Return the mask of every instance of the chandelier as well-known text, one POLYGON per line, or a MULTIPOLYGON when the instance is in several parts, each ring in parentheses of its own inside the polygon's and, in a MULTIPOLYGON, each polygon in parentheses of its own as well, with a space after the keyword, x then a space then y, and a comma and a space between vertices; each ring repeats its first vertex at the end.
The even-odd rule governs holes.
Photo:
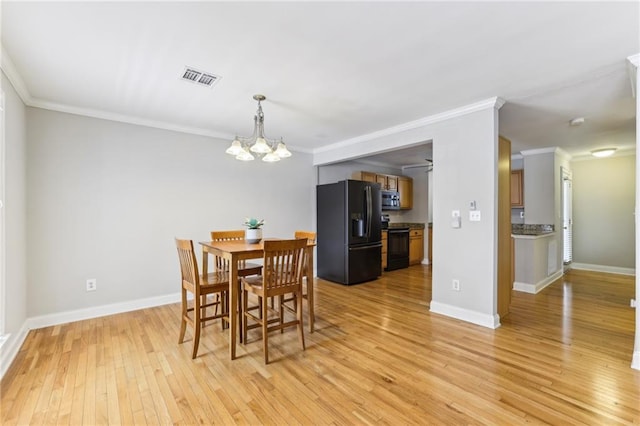
POLYGON ((249 137, 235 137, 230 146, 225 152, 234 156, 237 160, 246 161, 251 161, 255 159, 254 155, 262 157, 262 161, 269 162, 275 162, 292 155, 288 150, 282 139, 276 140, 266 138, 264 131, 264 115, 261 106, 261 101, 267 100, 264 95, 257 94, 252 97, 258 102, 258 109, 254 118, 254 127, 253 134, 249 137))

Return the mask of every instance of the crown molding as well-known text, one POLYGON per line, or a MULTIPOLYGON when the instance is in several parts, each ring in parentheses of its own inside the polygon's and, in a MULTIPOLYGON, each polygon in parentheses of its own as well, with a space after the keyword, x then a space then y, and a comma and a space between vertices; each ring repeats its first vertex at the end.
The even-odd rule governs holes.
POLYGON ((464 106, 433 115, 378 131, 348 139, 318 148, 312 151, 314 154, 338 149, 387 136, 396 134, 444 121, 489 108, 500 109, 505 102, 502 98, 496 97, 488 99, 464 106))
POLYGON ((23 80, 17 70, 12 60, 6 51, 6 50, 2 44, 0 44, 0 67, 25 105, 30 106, 32 105, 33 100, 23 80))
MULTIPOLYGON (((223 140, 230 141, 234 138, 234 135, 217 132, 207 129, 195 127, 183 126, 173 123, 162 121, 152 120, 140 117, 115 113, 107 111, 88 108, 77 107, 31 98, 31 102, 26 105, 33 107, 60 112, 118 122, 183 133, 209 137, 223 140)), ((292 151, 312 154, 310 150, 289 145, 288 148, 292 151)))
POLYGON ((557 154, 564 158, 567 161, 571 161, 572 157, 573 156, 566 151, 559 147, 556 147, 555 152, 557 154))
POLYGON ((632 96, 635 98, 637 94, 637 71, 640 65, 640 53, 627 57, 627 69, 631 85, 632 92, 632 96))
POLYGON ((96 118, 112 121, 120 122, 155 128, 216 138, 232 140, 234 136, 216 132, 201 128, 176 125, 176 124, 148 119, 89 108, 76 107, 58 103, 34 99, 30 106, 54 111, 96 118))
MULTIPOLYGON (((562 157, 568 161, 570 161, 572 158, 571 154, 559 147, 549 147, 545 148, 527 150, 520 151, 521 158, 532 155, 546 154, 551 153, 556 154, 562 157)), ((512 158, 516 157, 512 154, 512 158)))
MULTIPOLYGON (((13 62, 2 45, 0 43, 1 57, 0 68, 1 68, 25 105, 48 110, 101 119, 183 133, 209 137, 231 141, 235 135, 217 132, 202 128, 195 127, 183 126, 173 123, 148 119, 139 117, 115 113, 96 109, 77 107, 43 100, 32 97, 28 90, 26 85, 17 70, 13 62)), ((312 154, 312 150, 289 145, 288 148, 292 151, 312 154)))
POLYGON ((532 155, 537 155, 541 154, 554 153, 556 152, 556 147, 548 147, 546 148, 534 149, 528 150, 524 150, 520 152, 523 157, 529 156, 532 155))

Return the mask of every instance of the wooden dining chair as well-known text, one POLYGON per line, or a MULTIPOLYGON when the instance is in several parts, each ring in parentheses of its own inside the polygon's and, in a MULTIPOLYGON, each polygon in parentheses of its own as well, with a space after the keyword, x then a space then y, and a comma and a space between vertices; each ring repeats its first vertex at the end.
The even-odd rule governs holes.
POLYGON ((192 240, 175 239, 178 253, 181 272, 181 301, 182 305, 179 344, 183 343, 185 335, 187 324, 193 328, 193 346, 192 359, 196 358, 199 345, 201 327, 208 321, 221 318, 223 322, 229 322, 227 303, 222 303, 228 299, 229 275, 227 271, 215 271, 204 276, 200 275, 196 259, 192 240), (207 317, 207 307, 216 307, 214 314, 207 317), (190 308, 187 296, 188 292, 193 294, 192 306, 190 308), (206 296, 217 295, 212 301, 206 296), (219 313, 217 308, 221 308, 219 313))
MULTIPOLYGON (((238 241, 246 239, 244 230, 226 230, 224 231, 211 231, 210 234, 211 241, 238 241)), ((252 275, 259 275, 261 272, 262 266, 258 264, 249 263, 243 260, 239 262, 238 269, 238 276, 240 277, 252 275)), ((217 270, 229 270, 228 261, 218 256, 214 256, 215 268, 217 270)))
MULTIPOLYGON (((243 260, 238 263, 238 296, 238 304, 237 308, 240 313, 242 304, 242 296, 240 278, 248 276, 261 274, 262 269, 262 265, 247 262, 243 260)), ((211 231, 210 234, 211 241, 240 241, 245 239, 245 231, 241 229, 239 230, 231 230, 211 231)), ((214 256, 214 266, 215 270, 225 271, 229 271, 229 265, 227 260, 218 256, 214 256)), ((242 315, 240 315, 240 341, 242 342, 244 339, 243 329, 241 324, 243 320, 242 315)))
POLYGON ((302 282, 304 255, 307 244, 307 239, 294 239, 290 240, 264 240, 263 272, 261 276, 242 277, 243 295, 242 299, 243 307, 243 331, 246 343, 247 331, 252 328, 262 328, 263 348, 265 364, 269 364, 268 347, 268 332, 276 330, 281 330, 288 327, 297 326, 299 338, 303 350, 305 349, 302 314, 302 282), (265 301, 269 298, 276 297, 293 292, 296 296, 297 307, 295 320, 285 321, 284 310, 281 305, 279 310, 271 309, 265 301), (257 306, 249 307, 247 298, 250 293, 256 295, 261 303, 257 306), (257 315, 253 313, 257 307, 261 311, 257 315), (250 326, 249 321, 254 321, 250 326))
MULTIPOLYGON (((313 258, 309 258, 309 255, 305 255, 303 266, 303 282, 302 295, 303 299, 307 300, 307 304, 309 305, 313 303, 313 294, 309 295, 309 291, 313 291, 313 282, 309 282, 313 279, 313 270, 308 273, 307 268, 308 262, 313 262, 313 258), (306 281, 306 292, 304 285, 306 281)), ((294 294, 280 296, 280 304, 286 309, 292 312, 296 312, 297 305, 294 294)), ((308 243, 316 243, 316 232, 297 230, 294 234, 294 238, 299 239, 307 239, 308 243)), ((312 307, 308 305, 309 321, 310 331, 313 332, 314 315, 312 307)), ((312 251, 310 257, 313 256, 312 251)))

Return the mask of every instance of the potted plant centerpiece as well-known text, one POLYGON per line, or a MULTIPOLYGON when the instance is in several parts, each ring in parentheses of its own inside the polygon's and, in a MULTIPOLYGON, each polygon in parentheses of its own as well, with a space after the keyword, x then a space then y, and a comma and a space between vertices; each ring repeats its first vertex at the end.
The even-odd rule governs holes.
POLYGON ((255 218, 246 218, 244 224, 247 228, 245 234, 245 239, 250 243, 257 243, 261 241, 262 237, 262 230, 261 228, 264 223, 264 220, 259 220, 255 218))

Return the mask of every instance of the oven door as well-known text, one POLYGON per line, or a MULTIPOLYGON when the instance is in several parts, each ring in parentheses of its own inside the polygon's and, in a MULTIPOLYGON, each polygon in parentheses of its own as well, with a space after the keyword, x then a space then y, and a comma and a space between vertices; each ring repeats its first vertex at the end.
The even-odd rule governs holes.
POLYGON ((388 231, 387 266, 385 270, 389 271, 397 269, 405 268, 409 266, 409 228, 389 228, 388 231))

